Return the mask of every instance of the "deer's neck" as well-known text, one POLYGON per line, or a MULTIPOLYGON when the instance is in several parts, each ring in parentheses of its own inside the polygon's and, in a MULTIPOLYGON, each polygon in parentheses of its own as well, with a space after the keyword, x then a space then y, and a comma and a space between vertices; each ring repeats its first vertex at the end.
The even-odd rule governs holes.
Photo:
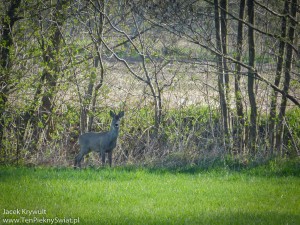
POLYGON ((117 138, 117 137, 119 133, 119 128, 117 128, 113 126, 111 126, 111 128, 109 132, 110 132, 112 138, 117 138))

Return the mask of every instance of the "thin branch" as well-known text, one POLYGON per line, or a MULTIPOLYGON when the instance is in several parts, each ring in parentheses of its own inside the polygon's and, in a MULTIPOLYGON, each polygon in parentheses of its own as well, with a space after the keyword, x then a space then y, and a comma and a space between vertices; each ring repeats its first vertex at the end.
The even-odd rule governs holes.
MULTIPOLYGON (((245 21, 243 20, 242 20, 233 14, 228 11, 226 11, 227 14, 234 19, 241 22, 247 26, 260 33, 267 36, 275 38, 279 40, 281 40, 285 42, 292 46, 293 50, 298 54, 298 50, 297 47, 293 46, 293 43, 291 43, 285 40, 282 40, 282 39, 281 35, 279 35, 271 33, 266 32, 245 21)), ((206 2, 212 5, 214 4, 208 0, 203 0, 206 2)), ((225 10, 220 7, 218 7, 222 10, 225 10)), ((298 21, 297 23, 299 23, 298 21)))
POLYGON ((272 10, 268 7, 264 5, 256 0, 254 0, 255 4, 256 4, 267 11, 274 15, 278 17, 287 17, 293 21, 297 24, 299 24, 299 22, 289 14, 288 13, 286 14, 281 14, 272 10))
MULTIPOLYGON (((254 71, 257 79, 262 81, 272 88, 276 91, 287 97, 290 100, 296 105, 300 108, 300 102, 294 97, 280 89, 269 81, 261 76, 257 71, 256 69, 240 61, 239 61, 228 55, 224 55, 220 52, 214 48, 204 44, 197 40, 196 37, 190 37, 192 36, 185 34, 183 36, 181 31, 174 30, 169 28, 166 24, 160 24, 150 19, 146 19, 150 22, 156 25, 157 26, 162 28, 168 31, 173 34, 185 39, 190 42, 196 44, 205 49, 216 55, 220 55, 234 63, 235 63, 247 69, 250 69, 254 71)), ((242 19, 241 21, 247 25, 242 19)))

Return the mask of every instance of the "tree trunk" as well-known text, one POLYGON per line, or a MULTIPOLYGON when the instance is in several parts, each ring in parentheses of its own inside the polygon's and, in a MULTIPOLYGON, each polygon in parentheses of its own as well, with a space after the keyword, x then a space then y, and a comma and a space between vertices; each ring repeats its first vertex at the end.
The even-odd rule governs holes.
POLYGON ((232 149, 232 138, 230 135, 230 114, 229 112, 230 108, 228 105, 230 101, 229 96, 229 89, 230 91, 229 84, 229 71, 226 57, 223 57, 225 55, 227 55, 227 49, 228 45, 227 36, 227 19, 228 5, 228 1, 226 0, 220 0, 220 6, 221 8, 220 12, 221 18, 220 22, 221 28, 221 35, 222 51, 223 75, 224 76, 223 81, 223 85, 225 98, 225 102, 226 108, 223 113, 225 117, 225 113, 226 114, 226 118, 224 118, 226 127, 224 130, 226 130, 226 144, 229 149, 232 149))
POLYGON ((85 133, 91 130, 91 127, 92 123, 89 127, 89 122, 88 117, 89 119, 88 113, 89 115, 90 106, 94 88, 94 85, 96 77, 96 70, 98 66, 98 62, 99 60, 97 56, 95 57, 94 58, 94 63, 95 71, 92 71, 89 77, 89 83, 86 91, 81 103, 81 107, 80 126, 81 134, 85 133))
POLYGON ((39 41, 42 54, 42 58, 44 66, 43 68, 42 75, 37 86, 34 98, 28 110, 25 114, 24 121, 25 127, 29 121, 33 129, 31 145, 29 149, 33 153, 36 149, 42 133, 42 129, 44 129, 47 139, 51 139, 51 134, 54 128, 52 127, 51 118, 55 104, 54 97, 55 99, 57 85, 57 81, 59 77, 60 69, 59 57, 62 39, 61 32, 61 28, 63 24, 65 18, 64 9, 63 5, 66 4, 66 1, 59 1, 56 6, 56 10, 54 14, 52 19, 55 23, 54 22, 45 30, 43 25, 47 21, 43 21, 40 16, 40 29, 41 36, 39 41))
MULTIPOLYGON (((245 142, 244 137, 244 111, 243 107, 241 90, 240 86, 241 72, 241 66, 238 64, 236 64, 235 71, 235 99, 236 103, 237 123, 235 129, 235 136, 236 136, 234 145, 237 150, 237 152, 241 153, 244 152, 244 146, 245 142)), ((241 0, 240 2, 239 17, 238 25, 237 38, 237 50, 236 57, 237 61, 241 61, 242 52, 243 38, 243 24, 245 8, 245 0, 241 0)))
POLYGON ((10 77, 11 62, 10 61, 10 51, 13 46, 12 29, 15 23, 19 18, 16 14, 22 0, 11 0, 9 7, 4 16, 2 16, 1 23, 1 30, 0 55, 0 151, 3 147, 2 145, 5 126, 5 120, 4 115, 6 108, 7 101, 11 82, 10 77))
MULTIPOLYGON (((285 47, 286 31, 287 20, 285 16, 283 18, 282 16, 281 29, 281 38, 279 44, 279 48, 277 61, 277 65, 275 79, 274 86, 279 87, 282 72, 284 56, 285 47)), ((270 154, 272 157, 274 150, 274 142, 275 133, 276 115, 277 99, 278 93, 274 89, 271 96, 270 113, 269 117, 270 123, 268 128, 269 134, 269 144, 270 154)), ((283 15, 287 15, 289 12, 289 0, 285 0, 284 6, 283 15)))
MULTIPOLYGON (((278 117, 279 122, 276 137, 276 147, 277 153, 281 154, 282 155, 284 154, 283 149, 283 143, 284 125, 283 121, 285 116, 286 111, 287 99, 286 94, 288 94, 290 86, 291 74, 293 55, 293 47, 296 22, 295 20, 291 19, 290 21, 290 25, 288 33, 288 41, 286 49, 286 56, 284 72, 284 78, 283 89, 284 93, 282 97, 281 106, 280 104, 279 119, 278 117)), ((297 0, 292 0, 291 5, 291 10, 290 14, 292 18, 296 18, 297 14, 297 0)))
POLYGON ((216 38, 216 45, 219 52, 219 54, 216 54, 217 59, 218 73, 218 88, 220 101, 220 105, 222 114, 222 121, 224 136, 224 145, 225 149, 227 149, 228 137, 229 137, 228 118, 228 111, 226 97, 226 87, 225 83, 226 83, 224 74, 223 65, 223 59, 222 54, 223 52, 221 34, 221 27, 219 13, 219 4, 218 0, 214 0, 214 16, 215 20, 216 38))
POLYGON ((63 2, 57 2, 56 11, 54 15, 54 19, 56 22, 51 28, 53 33, 50 37, 50 44, 44 44, 48 46, 43 49, 43 61, 46 66, 43 70, 44 83, 43 84, 43 92, 41 100, 41 104, 38 110, 39 119, 43 126, 46 130, 46 135, 48 139, 51 139, 50 135, 53 129, 50 122, 52 113, 55 105, 54 99, 56 92, 57 81, 59 77, 60 69, 59 60, 59 56, 61 45, 62 38, 61 33, 61 29, 64 19, 63 2))
POLYGON ((97 98, 99 89, 102 87, 104 78, 104 67, 102 57, 102 49, 103 43, 102 38, 104 30, 105 18, 105 0, 100 0, 95 2, 91 2, 94 12, 94 18, 89 20, 87 27, 90 36, 93 42, 94 47, 96 54, 94 57, 94 64, 95 72, 92 72, 89 78, 89 84, 86 92, 84 97, 81 101, 81 107, 80 128, 81 134, 87 132, 91 132, 94 119, 95 115, 97 98), (100 80, 96 85, 97 71, 100 64, 100 80))
MULTIPOLYGON (((227 55, 227 48, 228 44, 227 37, 227 20, 228 4, 227 0, 220 0, 220 5, 221 9, 220 13, 221 17, 220 23, 221 27, 221 35, 222 51, 223 55, 227 55)), ((225 95, 227 103, 229 102, 229 78, 227 60, 225 57, 222 57, 223 66, 223 70, 224 76, 225 95)))
POLYGON ((101 57, 101 53, 99 53, 99 59, 97 56, 97 65, 96 65, 98 68, 98 60, 100 63, 100 79, 99 83, 95 86, 92 97, 91 106, 91 112, 88 121, 88 131, 91 131, 92 129, 92 125, 94 120, 94 116, 96 108, 96 102, 98 94, 99 89, 101 88, 103 84, 104 74, 104 70, 103 61, 101 57))
POLYGON ((257 111, 256 98, 254 90, 254 83, 256 78, 255 63, 255 51, 254 30, 253 28, 254 24, 254 0, 249 0, 247 1, 248 9, 248 21, 250 25, 249 27, 248 25, 248 36, 249 56, 249 60, 248 79, 248 94, 251 110, 250 116, 249 135, 249 140, 248 147, 250 152, 253 156, 256 152, 257 130, 257 111))
POLYGON ((99 11, 104 12, 99 14, 99 25, 97 28, 97 33, 98 35, 97 42, 94 41, 94 44, 97 51, 97 55, 95 65, 96 69, 100 63, 100 81, 95 85, 92 96, 91 107, 90 106, 91 112, 88 121, 88 131, 92 131, 92 125, 94 120, 94 116, 96 108, 96 102, 98 94, 99 89, 102 87, 104 78, 104 67, 102 57, 102 47, 103 45, 102 38, 104 30, 105 18, 104 14, 105 14, 105 0, 100 0, 102 1, 98 1, 98 3, 96 7, 98 7, 97 11, 95 8, 95 12, 99 11))

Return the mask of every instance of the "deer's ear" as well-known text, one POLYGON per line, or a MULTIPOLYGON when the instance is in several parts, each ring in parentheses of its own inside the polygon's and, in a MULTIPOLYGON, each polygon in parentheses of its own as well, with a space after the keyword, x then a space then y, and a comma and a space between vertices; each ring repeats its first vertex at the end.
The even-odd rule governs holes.
POLYGON ((124 111, 122 111, 118 114, 119 118, 122 118, 124 115, 124 111))
POLYGON ((110 116, 113 117, 115 116, 115 113, 114 112, 110 110, 110 116))

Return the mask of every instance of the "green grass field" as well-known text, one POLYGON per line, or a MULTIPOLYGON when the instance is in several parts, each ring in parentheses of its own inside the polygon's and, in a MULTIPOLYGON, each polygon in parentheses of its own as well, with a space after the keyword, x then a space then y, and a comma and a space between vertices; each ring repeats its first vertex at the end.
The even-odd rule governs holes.
POLYGON ((300 179, 298 175, 281 174, 260 172, 250 170, 238 172, 223 169, 206 171, 196 169, 179 171, 157 170, 138 168, 108 168, 73 170, 69 168, 30 168, 0 167, 0 211, 1 225, 10 222, 16 224, 32 224, 36 223, 55 224, 201 224, 300 224, 300 179))

